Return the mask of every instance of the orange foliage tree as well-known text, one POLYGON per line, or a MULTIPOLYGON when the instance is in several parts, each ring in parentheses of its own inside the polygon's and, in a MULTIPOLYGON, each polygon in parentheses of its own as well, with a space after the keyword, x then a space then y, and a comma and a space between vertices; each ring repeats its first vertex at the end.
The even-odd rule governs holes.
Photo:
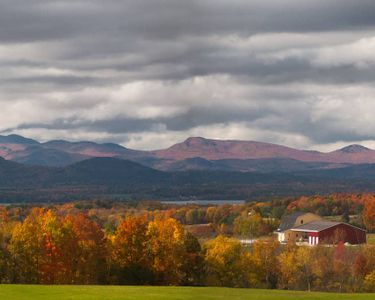
POLYGON ((363 215, 363 221, 366 227, 369 231, 375 231, 375 198, 373 197, 366 199, 366 200, 364 204, 363 215))
POLYGON ((97 284, 106 282, 106 271, 107 241, 103 231, 97 223, 89 219, 89 217, 85 214, 80 213, 76 215, 68 215, 63 221, 63 227, 72 231, 74 240, 71 240, 65 247, 69 247, 67 253, 76 255, 71 266, 74 276, 72 281, 76 284, 97 284))

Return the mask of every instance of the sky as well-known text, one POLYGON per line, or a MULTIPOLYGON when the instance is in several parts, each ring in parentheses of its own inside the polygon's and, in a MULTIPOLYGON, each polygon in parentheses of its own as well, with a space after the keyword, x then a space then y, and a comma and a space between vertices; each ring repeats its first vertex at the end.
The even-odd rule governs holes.
POLYGON ((357 143, 375 148, 375 1, 371 0, 225 0, 136 0, 53 0, 0 0, 0 134, 19 134, 42 141, 57 139, 115 142, 134 149, 157 149, 166 147, 192 136, 221 139, 255 140, 286 145, 298 148, 328 151, 349 144, 357 143))

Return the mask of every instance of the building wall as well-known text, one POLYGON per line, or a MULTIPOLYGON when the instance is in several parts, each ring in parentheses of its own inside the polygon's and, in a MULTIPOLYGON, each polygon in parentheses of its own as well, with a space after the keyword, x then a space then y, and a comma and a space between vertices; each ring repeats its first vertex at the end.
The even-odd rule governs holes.
POLYGON ((288 230, 284 232, 284 242, 293 241, 299 241, 302 237, 302 239, 306 239, 307 238, 307 234, 303 232, 297 232, 289 230, 288 230))

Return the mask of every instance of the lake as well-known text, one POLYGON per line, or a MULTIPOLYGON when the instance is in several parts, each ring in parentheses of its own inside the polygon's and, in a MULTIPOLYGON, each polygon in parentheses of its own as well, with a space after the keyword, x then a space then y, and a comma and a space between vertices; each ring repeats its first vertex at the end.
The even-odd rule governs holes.
POLYGON ((163 201, 160 203, 166 204, 183 205, 187 205, 192 204, 205 206, 208 205, 223 205, 227 204, 231 205, 240 204, 244 204, 245 202, 245 200, 178 200, 174 201, 163 201))

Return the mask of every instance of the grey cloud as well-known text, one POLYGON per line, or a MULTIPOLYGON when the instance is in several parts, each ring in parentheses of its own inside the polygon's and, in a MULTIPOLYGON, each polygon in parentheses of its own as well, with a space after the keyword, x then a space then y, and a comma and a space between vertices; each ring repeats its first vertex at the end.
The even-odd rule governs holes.
MULTIPOLYGON (((110 139, 135 142, 134 135, 152 136, 175 139, 183 135, 201 133, 210 135, 215 126, 229 130, 224 136, 269 139, 263 132, 273 132, 281 137, 299 136, 307 146, 345 141, 375 140, 375 135, 370 132, 375 125, 370 117, 360 121, 350 103, 355 100, 365 108, 357 112, 363 114, 372 109, 371 101, 375 96, 375 92, 371 87, 375 78, 375 59, 371 53, 375 45, 375 2, 370 0, 353 1, 345 0, 284 0, 227 1, 221 0, 180 1, 164 0, 145 1, 57 0, 2 0, 0 4, 0 101, 4 115, 0 122, 0 132, 27 132, 44 139, 41 133, 50 132, 52 136, 64 130, 94 139, 110 139), (320 111, 326 102, 333 107, 329 117, 320 111)), ((146 140, 138 145, 149 147, 146 140)))
POLYGON ((281 2, 276 0, 266 1, 246 1, 198 0, 178 2, 170 0, 140 1, 101 1, 97 0, 87 1, 73 1, 3 0, 0 5, 2 12, 0 38, 5 41, 29 41, 41 39, 52 39, 75 36, 82 34, 99 34, 132 35, 138 37, 161 39, 172 39, 187 35, 204 35, 228 33, 243 34, 247 35, 260 32, 303 31, 321 31, 334 30, 361 29, 365 26, 374 26, 373 12, 375 7, 374 1, 368 0, 363 0, 355 2, 347 0, 312 1, 304 0, 288 0, 281 2))

